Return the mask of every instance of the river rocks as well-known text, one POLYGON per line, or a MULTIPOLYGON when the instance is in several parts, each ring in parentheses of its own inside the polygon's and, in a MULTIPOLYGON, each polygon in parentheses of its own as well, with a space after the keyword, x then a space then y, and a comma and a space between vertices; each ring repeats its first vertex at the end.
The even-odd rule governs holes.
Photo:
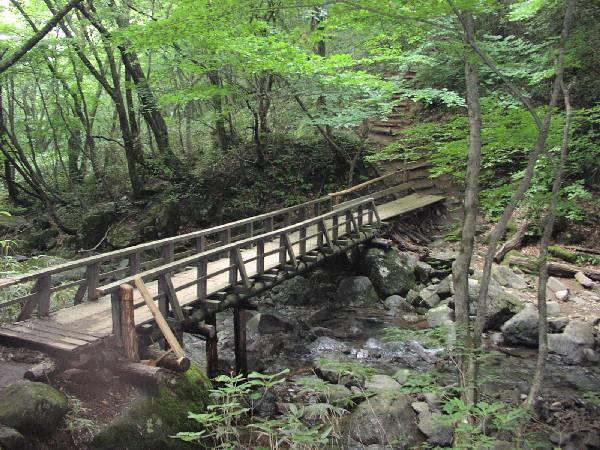
POLYGON ((320 402, 328 403, 336 407, 343 408, 350 408, 353 404, 353 395, 352 391, 343 385, 339 384, 328 384, 321 385, 317 390, 318 392, 318 397, 320 402))
POLYGON ((441 326, 447 325, 453 322, 454 316, 454 311, 446 305, 441 305, 437 307, 430 309, 426 314, 427 323, 428 327, 433 328, 441 326))
POLYGON ((569 291, 567 289, 563 290, 554 292, 554 294, 555 298, 559 301, 567 301, 569 297, 569 291))
POLYGON ((410 396, 403 394, 392 397, 377 395, 360 404, 352 414, 349 429, 349 437, 354 440, 364 445, 393 445, 393 449, 407 449, 418 445, 425 440, 425 436, 420 432, 417 426, 417 417, 411 406, 410 396))
POLYGON ((313 360, 313 367, 316 374, 319 378, 334 384, 339 384, 348 387, 356 386, 357 387, 363 388, 365 383, 365 378, 363 374, 353 372, 352 369, 350 360, 337 353, 330 353, 332 354, 327 354, 320 358, 313 360))
POLYGON ((428 308, 432 308, 438 305, 441 301, 440 297, 437 293, 437 288, 434 284, 423 289, 419 292, 419 296, 420 300, 419 305, 428 308))
POLYGON ((16 450, 24 448, 25 444, 25 439, 23 435, 16 430, 12 428, 6 427, 0 425, 0 448, 8 450, 16 450))
POLYGON ((346 277, 341 281, 337 291, 337 300, 342 303, 348 304, 352 306, 374 306, 379 302, 379 298, 370 279, 364 276, 356 276, 354 277, 346 277))
POLYGON ((293 329, 293 325, 284 319, 274 314, 268 313, 260 313, 254 315, 247 323, 247 328, 250 333, 271 334, 286 331, 293 329))
POLYGON ((576 272, 575 277, 576 281, 582 286, 589 289, 594 287, 595 283, 582 272, 576 272))
POLYGON ((533 347, 538 346, 538 330, 539 314, 537 309, 534 305, 530 304, 502 325, 501 330, 502 331, 505 343, 511 345, 521 345, 533 347))
POLYGON ((501 265, 492 265, 492 277, 500 286, 512 288, 517 289, 524 289, 528 287, 527 283, 523 277, 515 273, 512 269, 507 266, 501 265))
POLYGON ((386 375, 380 374, 376 374, 369 378, 365 383, 365 388, 376 393, 381 394, 398 392, 401 386, 393 377, 386 375))
POLYGON ((22 380, 8 386, 0 392, 0 423, 16 429, 21 432, 40 435, 52 433, 61 421, 68 410, 67 398, 63 394, 47 384, 22 380))
POLYGON ((402 385, 406 383, 413 372, 409 369, 405 368, 401 368, 396 371, 392 377, 395 381, 402 385))
POLYGON ((271 299, 274 304, 284 304, 295 305, 295 306, 307 304, 310 302, 311 295, 310 297, 311 286, 309 280, 301 276, 296 276, 273 287, 270 292, 271 299))
POLYGON ((548 320, 548 328, 550 333, 561 333, 569 322, 569 319, 566 317, 549 317, 548 320))
POLYGON ((348 346, 344 343, 332 338, 325 336, 321 336, 311 343, 309 347, 312 352, 317 353, 330 352, 334 352, 343 353, 349 351, 348 346))
POLYGON ((393 295, 385 299, 384 303, 384 307, 389 311, 391 315, 397 315, 400 313, 413 313, 415 310, 413 306, 408 303, 406 299, 398 295, 393 295))
POLYGON ((547 288, 551 291, 555 293, 561 291, 568 290, 568 289, 558 278, 554 277, 549 277, 547 281, 547 288))
MULTIPOLYGON (((523 303, 513 295, 509 293, 497 283, 493 280, 490 280, 486 313, 485 331, 490 330, 497 329, 505 322, 523 308, 523 303)), ((469 279, 470 314, 475 315, 477 311, 477 298, 479 294, 480 286, 479 282, 474 279, 469 279)))
POLYGON ((427 410, 420 412, 418 416, 418 428, 427 438, 427 442, 432 445, 438 447, 446 447, 451 445, 452 443, 454 431, 452 427, 441 423, 442 416, 439 413, 431 412, 428 407, 427 410))
POLYGON ((208 390, 210 384, 201 370, 197 366, 193 365, 185 374, 181 374, 171 382, 163 384, 156 395, 143 397, 134 402, 122 415, 114 420, 105 428, 94 436, 90 448, 97 450, 109 450, 120 449, 137 450, 158 449, 162 450, 196 448, 191 445, 170 437, 179 432, 186 431, 194 432, 202 430, 202 426, 197 422, 188 418, 189 412, 202 413, 208 401, 208 390))
POLYGON ((549 352, 561 355, 568 362, 577 364, 583 361, 584 357, 584 349, 593 347, 595 343, 595 332, 593 326, 587 322, 577 321, 571 321, 566 326, 562 334, 548 334, 548 346, 549 352))
POLYGON ((364 274, 369 277, 381 297, 385 297, 396 294, 403 295, 416 284, 415 271, 418 261, 416 257, 407 253, 403 253, 393 249, 386 251, 376 248, 370 248, 367 252, 362 261, 361 268, 364 274))
POLYGON ((418 261, 415 268, 415 273, 416 277, 419 282, 424 282, 428 281, 433 270, 432 266, 429 264, 423 261, 418 261))

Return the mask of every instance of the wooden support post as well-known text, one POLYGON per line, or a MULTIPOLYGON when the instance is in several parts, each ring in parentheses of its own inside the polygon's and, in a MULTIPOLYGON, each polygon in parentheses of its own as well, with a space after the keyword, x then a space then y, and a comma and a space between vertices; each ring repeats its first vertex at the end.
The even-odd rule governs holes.
POLYGON ((179 303, 176 292, 173 285, 170 273, 166 273, 161 276, 163 279, 163 284, 165 288, 165 293, 167 300, 170 305, 172 311, 176 320, 180 321, 184 321, 184 316, 183 311, 179 303))
POLYGON ((286 260, 286 253, 287 255, 286 248, 286 243, 285 239, 284 234, 280 234, 279 251, 279 264, 281 265, 285 264, 286 260))
POLYGON ((248 223, 246 227, 247 229, 247 238, 250 238, 254 236, 254 224, 252 221, 248 223))
POLYGON ((291 265, 295 268, 297 268, 297 263, 296 258, 291 241, 289 235, 290 234, 284 233, 282 236, 286 250, 291 262, 291 265))
POLYGON ((327 202, 327 212, 329 212, 333 211, 334 205, 335 207, 334 201, 332 197, 328 197, 327 202))
POLYGON ((230 243, 231 241, 231 228, 228 228, 220 232, 219 236, 219 240, 220 240, 222 245, 226 245, 230 243))
POLYGON ((43 317, 48 316, 49 312, 51 296, 51 275, 43 274, 38 277, 35 283, 34 288, 35 294, 36 292, 35 300, 31 302, 27 302, 23 307, 19 316, 18 320, 24 320, 30 318, 36 305, 37 307, 37 317, 43 317))
POLYGON ((259 275, 263 275, 264 273, 265 266, 264 247, 264 242, 262 239, 256 242, 257 251, 257 274, 259 275))
POLYGON ((136 278, 135 283, 136 287, 142 296, 147 306, 150 310, 165 339, 179 360, 185 357, 183 350, 168 324, 164 316, 163 316, 154 302, 153 297, 147 289, 141 278, 136 278))
POLYGON ((136 275, 140 272, 141 268, 141 261, 140 254, 139 252, 135 252, 129 256, 129 264, 130 270, 129 272, 130 276, 135 275, 136 275))
POLYGON ((87 290, 87 280, 82 284, 80 285, 75 295, 74 300, 74 305, 77 305, 82 303, 87 290))
MULTIPOLYGON (((205 278, 207 275, 207 266, 208 262, 207 258, 202 258, 196 262, 197 270, 197 276, 198 280, 197 285, 197 297, 202 301, 206 299, 207 291, 207 279, 205 278)), ((201 236, 195 241, 196 247, 196 251, 200 253, 204 252, 206 248, 206 236, 201 236)))
MULTIPOLYGON (((306 235, 307 237, 306 227, 302 227, 299 231, 299 252, 300 256, 304 256, 306 253, 306 235)), ((299 221, 302 222, 307 219, 306 218, 306 207, 301 207, 299 213, 299 221)))
POLYGON ((274 220, 273 216, 271 216, 266 219, 265 220, 265 230, 266 232, 270 232, 273 231, 274 227, 274 220))
POLYGON ((336 215, 332 217, 332 238, 334 241, 338 239, 339 227, 339 219, 337 213, 336 215))
POLYGON ((230 264, 229 273, 229 285, 233 287, 237 284, 238 272, 238 268, 236 260, 236 254, 235 249, 230 249, 229 254, 229 266, 230 264))
POLYGON ((236 305, 233 309, 234 319, 234 338, 235 350, 236 372, 238 374, 246 374, 247 372, 246 334, 246 314, 243 309, 236 305))
POLYGON ((121 338, 125 354, 128 360, 133 362, 137 362, 140 360, 139 356, 138 343, 134 317, 134 305, 133 288, 128 284, 124 284, 119 287, 119 297, 121 317, 121 338))
POLYGON ((355 234, 360 235, 360 229, 358 225, 357 221, 352 210, 348 210, 346 214, 347 214, 348 220, 349 218, 353 231, 354 229, 355 234))
POLYGON ((381 219, 378 212, 377 207, 374 200, 373 199, 370 203, 372 213, 375 215, 376 222, 379 226, 381 223, 381 219))
POLYGON ((350 235, 352 230, 352 219, 351 221, 352 212, 348 210, 345 214, 345 233, 346 235, 350 235))
POLYGON ((363 214, 364 214, 362 205, 359 205, 357 209, 358 209, 357 226, 358 224, 359 231, 361 227, 362 229, 363 221, 363 214))
POLYGON ((210 378, 215 378, 218 374, 218 337, 216 323, 216 314, 211 314, 206 318, 205 323, 213 328, 214 332, 212 335, 206 335, 206 345, 207 375, 210 378))
POLYGON ((234 258, 237 269, 240 275, 241 280, 245 288, 250 289, 252 285, 252 283, 248 277, 247 273, 241 252, 239 248, 234 248, 234 258))
MULTIPOLYGON (((159 277, 158 282, 158 295, 159 293, 158 301, 159 309, 161 313, 164 317, 168 316, 169 311, 168 286, 165 285, 165 277, 159 277)), ((174 245, 171 241, 161 248, 161 256, 163 260, 163 264, 167 264, 173 261, 174 257, 174 245)))
POLYGON ((121 309, 121 303, 119 293, 119 291, 115 291, 111 293, 111 306, 112 328, 112 332, 115 336, 120 346, 122 337, 121 335, 122 327, 121 322, 122 318, 121 309))
POLYGON ((329 249, 333 250, 333 244, 329 235, 328 232, 325 220, 321 220, 318 224, 319 229, 321 235, 329 249))
POLYGON ((86 268, 86 277, 87 283, 88 301, 94 301, 98 299, 96 291, 99 285, 99 280, 100 264, 96 262, 89 264, 86 268))

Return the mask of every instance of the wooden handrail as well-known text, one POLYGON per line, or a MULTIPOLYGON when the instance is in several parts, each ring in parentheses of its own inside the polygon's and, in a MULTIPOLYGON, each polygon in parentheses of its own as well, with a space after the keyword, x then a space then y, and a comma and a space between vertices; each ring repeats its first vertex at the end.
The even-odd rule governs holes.
POLYGON ((0 280, 0 289, 37 279, 41 276, 46 275, 53 275, 59 273, 108 261, 129 256, 142 251, 158 248, 168 244, 174 244, 215 234, 230 229, 258 221, 265 220, 269 218, 288 213, 322 203, 330 202, 330 198, 326 196, 300 204, 255 216, 197 231, 145 243, 126 248, 72 261, 42 269, 11 277, 7 277, 0 280))
POLYGON ((100 296, 109 294, 117 290, 121 284, 134 283, 136 278, 140 278, 144 281, 148 281, 166 273, 174 272, 184 267, 196 265, 200 261, 222 253, 248 246, 261 242, 269 241, 291 232, 294 232, 312 225, 316 225, 327 219, 344 215, 348 212, 361 206, 367 206, 370 208, 375 208, 374 200, 371 198, 365 198, 341 209, 337 209, 322 215, 276 230, 228 244, 181 259, 119 280, 103 286, 98 287, 96 291, 100 296))

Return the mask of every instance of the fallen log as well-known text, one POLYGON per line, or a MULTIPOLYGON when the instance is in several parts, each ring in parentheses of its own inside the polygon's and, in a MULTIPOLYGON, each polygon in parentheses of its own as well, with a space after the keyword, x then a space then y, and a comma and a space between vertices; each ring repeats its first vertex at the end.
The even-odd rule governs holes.
POLYGON ((171 350, 164 352, 159 351, 146 347, 141 350, 141 354, 144 364, 151 366, 161 367, 167 369, 177 372, 185 372, 191 367, 191 363, 188 357, 182 359, 177 357, 171 350))
MULTIPOLYGON (((589 278, 596 281, 600 281, 600 270, 580 267, 571 264, 559 263, 551 261, 547 263, 548 269, 548 273, 553 276, 566 277, 573 277, 578 272, 582 272, 589 278)), ((538 264, 537 259, 516 257, 512 256, 509 261, 509 265, 516 266, 529 273, 538 273, 538 264)))
POLYGON ((47 359, 33 366, 28 370, 24 374, 24 378, 31 381, 47 381, 50 375, 52 375, 58 369, 57 363, 51 359, 47 359))
POLYGON ((507 253, 512 250, 519 249, 521 246, 525 235, 531 221, 526 220, 521 223, 518 228, 515 234, 500 247, 496 253, 494 257, 494 261, 498 263, 501 262, 507 253))
POLYGON ((600 255, 600 249, 594 249, 581 247, 575 246, 565 246, 566 249, 579 253, 600 255))
POLYGON ((375 238, 371 240, 371 246, 387 250, 391 249, 393 245, 393 243, 391 240, 382 238, 375 238))

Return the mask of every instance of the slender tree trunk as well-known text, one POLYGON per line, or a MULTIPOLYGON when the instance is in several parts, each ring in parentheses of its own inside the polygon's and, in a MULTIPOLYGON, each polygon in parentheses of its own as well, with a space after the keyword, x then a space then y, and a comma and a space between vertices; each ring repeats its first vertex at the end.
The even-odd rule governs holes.
MULTIPOLYGON (((466 172, 461 237, 457 258, 453 266, 453 280, 455 292, 456 336, 458 341, 465 345, 466 354, 459 356, 459 374, 464 391, 464 398, 468 405, 474 402, 473 388, 475 381, 473 374, 468 373, 467 354, 472 348, 472 337, 470 332, 469 313, 469 269, 473 253, 479 204, 479 180, 481 165, 481 109, 479 89, 479 79, 477 67, 472 62, 472 53, 466 46, 465 51, 465 73, 467 104, 469 124, 469 143, 466 172)), ((475 26, 472 14, 464 13, 462 22, 464 26, 465 43, 475 35, 475 26)))
POLYGON ((536 368, 527 400, 528 406, 533 406, 536 401, 542 386, 548 350, 548 332, 547 317, 546 288, 548 277, 548 269, 547 265, 548 249, 554 226, 565 164, 567 157, 569 141, 569 137, 572 115, 568 88, 564 86, 563 80, 561 80, 566 113, 561 148, 560 159, 556 169, 556 173, 552 188, 551 198, 540 244, 538 292, 537 293, 539 317, 538 328, 538 354, 536 368))

